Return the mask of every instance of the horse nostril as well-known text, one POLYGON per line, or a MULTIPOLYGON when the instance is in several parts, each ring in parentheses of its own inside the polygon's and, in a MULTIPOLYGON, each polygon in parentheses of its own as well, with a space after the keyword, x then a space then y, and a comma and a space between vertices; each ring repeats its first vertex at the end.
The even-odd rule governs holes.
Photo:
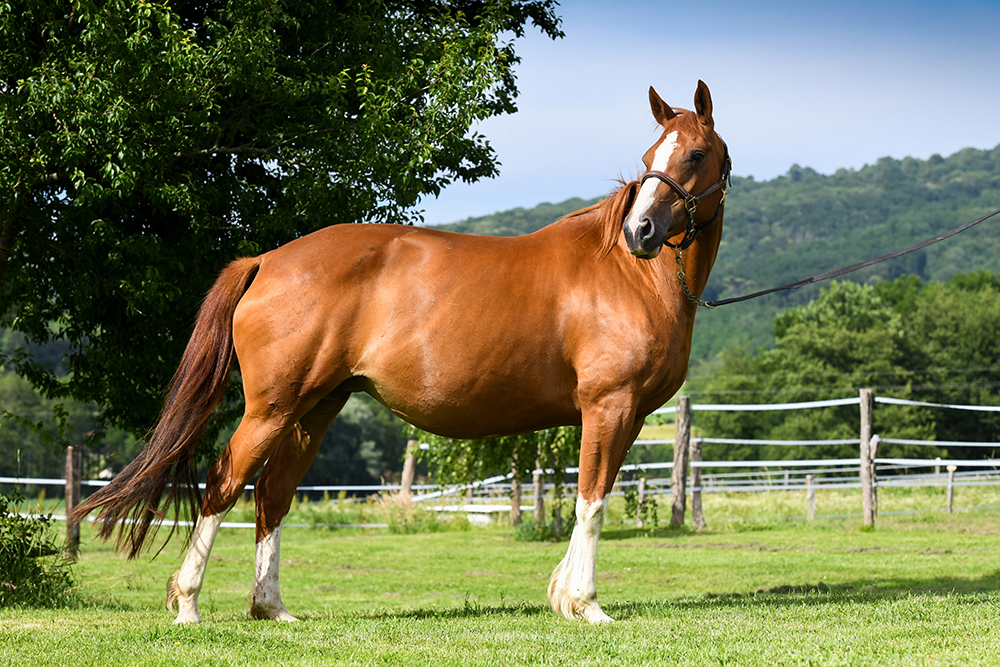
POLYGON ((639 240, 644 242, 650 239, 655 232, 655 228, 651 220, 647 218, 641 221, 637 231, 639 240))

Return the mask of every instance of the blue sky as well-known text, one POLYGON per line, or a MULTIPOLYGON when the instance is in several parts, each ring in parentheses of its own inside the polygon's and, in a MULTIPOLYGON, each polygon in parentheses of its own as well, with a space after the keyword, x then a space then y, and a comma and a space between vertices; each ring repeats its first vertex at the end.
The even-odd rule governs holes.
POLYGON ((634 0, 607 2, 565 0, 559 10, 566 38, 553 41, 532 32, 516 44, 520 56, 518 114, 485 121, 478 129, 489 138, 501 161, 500 177, 471 185, 453 184, 438 198, 421 202, 428 224, 438 224, 521 206, 597 196, 611 189, 617 175, 635 176, 643 153, 658 137, 648 106, 646 91, 651 84, 671 106, 690 108, 699 77, 712 90, 717 128, 729 144, 736 174, 765 180, 785 173, 793 163, 829 174, 841 167, 859 168, 884 156, 926 158, 933 154, 948 155, 964 147, 993 148, 1000 143, 1000 0, 943 2, 898 1, 788 2, 657 2, 634 0))

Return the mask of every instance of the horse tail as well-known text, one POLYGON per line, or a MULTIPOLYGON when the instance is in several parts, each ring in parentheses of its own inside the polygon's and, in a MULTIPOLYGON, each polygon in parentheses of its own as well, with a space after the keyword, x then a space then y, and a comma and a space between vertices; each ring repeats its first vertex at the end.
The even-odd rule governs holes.
POLYGON ((179 518, 196 520, 201 506, 201 494, 198 484, 196 446, 203 434, 211 412, 224 396, 235 351, 233 341, 233 318, 237 305, 256 276, 260 262, 259 258, 243 258, 230 263, 223 271, 207 295, 199 311, 193 332, 169 387, 163 408, 140 454, 107 485, 91 496, 70 515, 71 520, 79 521, 96 508, 101 508, 97 520, 100 539, 107 540, 117 531, 116 547, 131 559, 137 557, 155 534, 159 519, 164 519, 169 508, 173 507, 174 524, 167 539, 172 536, 179 518))

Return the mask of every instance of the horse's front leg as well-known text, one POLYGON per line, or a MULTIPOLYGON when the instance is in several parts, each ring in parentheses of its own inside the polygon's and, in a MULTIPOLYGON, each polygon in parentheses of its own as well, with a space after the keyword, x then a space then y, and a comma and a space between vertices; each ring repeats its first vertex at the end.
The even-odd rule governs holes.
POLYGON ((579 470, 579 491, 576 503, 576 522, 566 555, 552 574, 548 591, 548 603, 557 614, 570 619, 583 619, 592 623, 609 622, 613 620, 602 611, 597 599, 595 576, 598 539, 602 528, 612 486, 626 454, 643 423, 635 423, 634 408, 609 401, 605 406, 584 411, 584 419, 579 470))

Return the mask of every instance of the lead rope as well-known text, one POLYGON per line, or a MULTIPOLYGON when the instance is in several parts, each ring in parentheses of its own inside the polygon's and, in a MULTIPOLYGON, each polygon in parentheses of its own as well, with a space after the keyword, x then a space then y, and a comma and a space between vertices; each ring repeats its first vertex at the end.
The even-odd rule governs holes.
POLYGON ((949 238, 999 214, 1000 208, 977 219, 900 250, 888 253, 832 271, 785 285, 760 291, 747 295, 710 302, 696 300, 687 287, 683 276, 683 264, 679 254, 677 258, 678 262, 681 266, 681 271, 677 274, 681 279, 681 285, 689 299, 701 305, 713 308, 717 306, 740 302, 755 298, 778 291, 796 289, 808 285, 838 277, 845 274, 910 253, 949 238))
POLYGON ((687 283, 685 269, 682 255, 682 251, 679 245, 674 248, 676 261, 679 267, 677 274, 678 279, 683 292, 688 299, 697 306, 707 307, 711 309, 716 308, 713 304, 702 300, 695 296, 690 289, 687 283))

